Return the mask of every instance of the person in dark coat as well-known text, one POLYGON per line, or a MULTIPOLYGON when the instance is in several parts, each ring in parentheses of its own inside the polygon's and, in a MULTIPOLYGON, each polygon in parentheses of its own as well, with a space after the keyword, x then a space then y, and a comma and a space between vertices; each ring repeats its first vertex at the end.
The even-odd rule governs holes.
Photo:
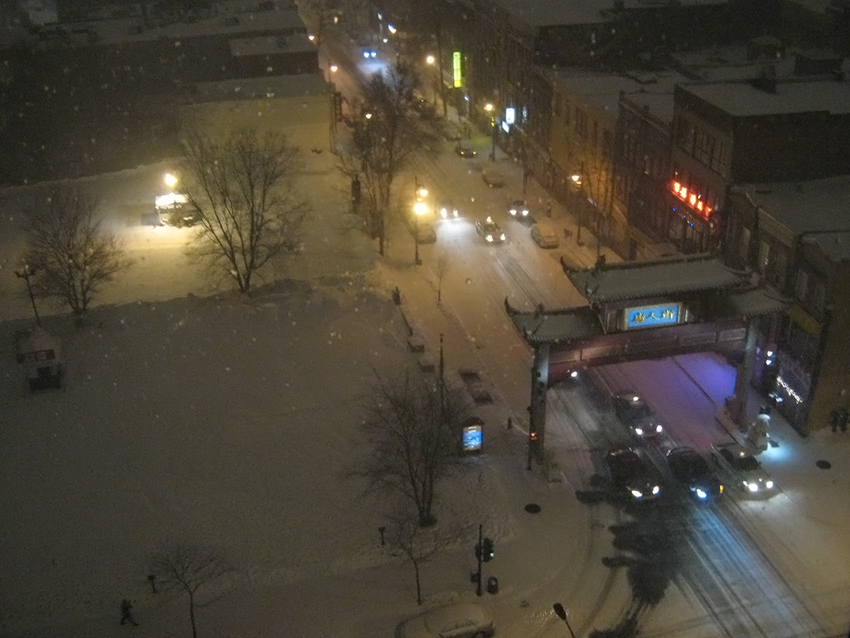
POLYGON ((138 626, 138 624, 135 620, 133 616, 133 604, 126 598, 121 601, 121 619, 120 624, 123 625, 129 622, 131 624, 134 626, 138 626))

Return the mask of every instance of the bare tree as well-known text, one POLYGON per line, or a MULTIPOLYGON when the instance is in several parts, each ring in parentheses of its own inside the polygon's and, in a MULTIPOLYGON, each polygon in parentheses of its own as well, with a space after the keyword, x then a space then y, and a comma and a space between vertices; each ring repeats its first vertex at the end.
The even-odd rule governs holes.
POLYGON ((130 265, 122 246, 115 236, 103 229, 101 220, 97 218, 95 199, 74 186, 57 186, 50 189, 42 196, 29 202, 24 211, 23 224, 27 239, 25 261, 33 273, 32 286, 36 294, 56 298, 69 307, 75 316, 80 317, 88 310, 93 299, 102 287, 130 265))
POLYGON ((275 258, 296 253, 300 245, 300 229, 310 207, 296 190, 295 180, 301 168, 300 150, 288 144, 284 135, 271 132, 260 136, 255 129, 242 129, 222 139, 214 138, 196 130, 190 131, 184 144, 185 152, 183 187, 190 203, 199 211, 199 228, 187 248, 187 254, 195 260, 207 262, 226 277, 232 278, 241 292, 249 292, 255 275, 275 258))
POLYGON ((457 467, 460 460, 461 423, 469 414, 468 407, 462 396, 444 385, 441 380, 415 378, 409 373, 386 378, 378 377, 372 396, 368 400, 363 426, 367 441, 368 452, 355 464, 349 473, 367 479, 367 491, 390 492, 401 495, 416 508, 420 525, 428 526, 436 521, 432 511, 439 481, 457 467))
POLYGON ((394 180, 409 163, 415 153, 429 149, 436 149, 439 141, 437 134, 431 125, 420 117, 417 109, 418 99, 415 92, 419 85, 419 80, 411 66, 401 63, 390 69, 388 74, 374 74, 364 90, 362 111, 353 117, 352 149, 339 163, 340 170, 350 178, 358 177, 365 195, 364 211, 370 236, 379 240, 379 254, 384 255, 387 217, 391 210, 392 186, 394 180))
POLYGON ((189 612, 193 638, 197 638, 196 610, 199 605, 197 594, 200 588, 221 580, 234 570, 218 550, 197 546, 192 544, 176 543, 163 545, 150 557, 150 566, 151 572, 165 589, 177 589, 185 592, 189 599, 189 612))
POLYGON ((451 268, 451 263, 448 254, 441 254, 436 263, 437 289, 437 301, 439 305, 441 302, 441 292, 443 280, 451 268))
POLYGON ((387 535, 389 546, 404 555, 410 562, 413 567, 416 587, 417 604, 422 605, 421 580, 421 568, 423 564, 445 549, 454 544, 463 537, 463 530, 459 525, 423 527, 419 524, 416 512, 410 509, 409 504, 405 503, 397 508, 388 518, 387 535))

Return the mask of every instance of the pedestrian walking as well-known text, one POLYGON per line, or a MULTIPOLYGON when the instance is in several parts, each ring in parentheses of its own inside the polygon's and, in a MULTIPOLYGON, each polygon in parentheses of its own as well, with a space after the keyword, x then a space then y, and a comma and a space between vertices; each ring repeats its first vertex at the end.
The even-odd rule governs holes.
POLYGON ((133 613, 133 604, 126 598, 121 601, 121 617, 120 624, 123 625, 129 623, 134 626, 138 626, 138 624, 134 618, 133 613))

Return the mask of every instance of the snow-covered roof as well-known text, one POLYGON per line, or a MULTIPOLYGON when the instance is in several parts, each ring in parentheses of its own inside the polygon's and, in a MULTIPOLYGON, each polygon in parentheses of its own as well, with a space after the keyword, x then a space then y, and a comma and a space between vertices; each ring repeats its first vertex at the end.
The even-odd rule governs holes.
POLYGON ((850 114, 850 82, 843 80, 811 80, 785 81, 777 80, 775 93, 762 90, 745 81, 723 82, 714 82, 680 85, 682 89, 733 116, 741 117, 780 114, 818 112, 825 112, 833 114, 850 114))
POLYGON ((577 69, 569 67, 556 69, 556 76, 573 92, 584 97, 587 102, 617 118, 621 91, 631 95, 652 93, 657 95, 666 93, 672 118, 673 99, 672 95, 676 84, 687 81, 686 77, 674 71, 667 71, 641 74, 631 73, 622 74, 588 69, 577 69))
POLYGON ((298 33, 287 36, 269 35, 231 39, 229 43, 232 54, 237 57, 286 52, 294 52, 317 51, 317 46, 309 40, 306 33, 298 33))
MULTIPOLYGON (((505 11, 534 27, 558 26, 603 23, 612 19, 605 13, 614 10, 614 0, 491 0, 505 11)), ((668 6, 667 0, 624 0, 623 6, 624 10, 647 10, 668 6)), ((723 5, 728 4, 727 0, 683 0, 679 3, 684 6, 692 6, 723 5)))
POLYGON ((231 100, 250 100, 266 98, 285 98, 319 94, 328 92, 327 85, 323 76, 319 73, 306 74, 237 79, 214 82, 199 83, 195 85, 195 91, 192 98, 194 103, 209 102, 217 102, 231 100))
POLYGON ((733 318, 738 317, 749 317, 765 315, 781 312, 785 309, 786 303, 783 299, 773 296, 760 287, 741 291, 729 291, 717 299, 714 310, 716 315, 733 318))
POLYGON ((293 10, 278 10, 274 11, 256 11, 234 14, 216 15, 191 21, 177 21, 162 25, 146 25, 142 17, 135 17, 75 22, 74 27, 78 29, 84 28, 94 33, 98 44, 112 44, 124 42, 166 39, 178 40, 185 38, 231 34, 235 36, 255 32, 278 32, 285 33, 306 32, 306 27, 297 12, 293 10))
POLYGON ((741 185, 737 187, 744 191, 761 210, 796 235, 803 235, 805 240, 818 243, 826 254, 835 261, 850 259, 850 175, 800 182, 766 183, 741 185))
POLYGON ((566 274, 577 290, 592 302, 602 303, 633 299, 647 299, 665 295, 733 287, 742 283, 742 276, 721 263, 718 258, 708 255, 689 255, 644 262, 626 262, 577 271, 564 268, 566 274))
POLYGON ((530 343, 550 343, 560 341, 571 341, 587 339, 603 335, 604 331, 596 311, 589 307, 581 307, 562 311, 538 313, 509 313, 516 328, 525 338, 530 343))

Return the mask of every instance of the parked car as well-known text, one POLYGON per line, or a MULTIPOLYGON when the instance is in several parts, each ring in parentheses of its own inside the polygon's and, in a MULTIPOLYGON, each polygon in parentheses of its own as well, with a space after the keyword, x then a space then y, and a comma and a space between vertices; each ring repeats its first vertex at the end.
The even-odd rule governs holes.
POLYGON ((661 493, 661 477, 650 461, 633 448, 627 447, 617 447, 608 452, 605 456, 605 464, 614 487, 636 501, 646 501, 658 498, 661 493))
POLYGON ((487 243, 500 243, 505 241, 505 235, 497 224, 488 216, 484 222, 478 221, 475 222, 476 231, 484 238, 487 243))
POLYGON ((436 233, 434 227, 429 223, 420 221, 417 228, 413 229, 419 244, 426 244, 435 243, 437 239, 436 233))
POLYGON ((643 398, 632 390, 625 390, 615 394, 613 398, 613 406, 616 415, 623 425, 628 428, 633 435, 640 440, 656 437, 663 433, 663 427, 658 421, 655 415, 643 398))
POLYGON ((531 226, 530 234, 533 240, 542 248, 546 249, 557 248, 559 245, 559 239, 553 228, 546 224, 536 223, 531 226))
POLYGON ((455 151, 460 157, 465 158, 474 158, 477 154, 475 150, 470 142, 466 141, 458 140, 455 146, 455 151))
POLYGON ((712 462, 728 476, 730 485, 749 495, 767 497, 775 494, 775 484, 752 453, 742 445, 735 441, 712 444, 710 457, 712 462))
POLYGON ((495 627, 492 615, 486 607, 479 603, 457 603, 432 609, 401 624, 396 633, 397 638, 486 638, 494 635, 495 627))
POLYGON ((666 451, 666 460, 672 476, 694 497, 700 502, 712 502, 722 494, 724 487, 713 471, 704 457, 691 447, 682 446, 666 451))
POLYGON ((505 178, 501 173, 494 169, 485 169, 482 173, 483 180, 490 188, 499 187, 503 187, 505 184, 505 178))

